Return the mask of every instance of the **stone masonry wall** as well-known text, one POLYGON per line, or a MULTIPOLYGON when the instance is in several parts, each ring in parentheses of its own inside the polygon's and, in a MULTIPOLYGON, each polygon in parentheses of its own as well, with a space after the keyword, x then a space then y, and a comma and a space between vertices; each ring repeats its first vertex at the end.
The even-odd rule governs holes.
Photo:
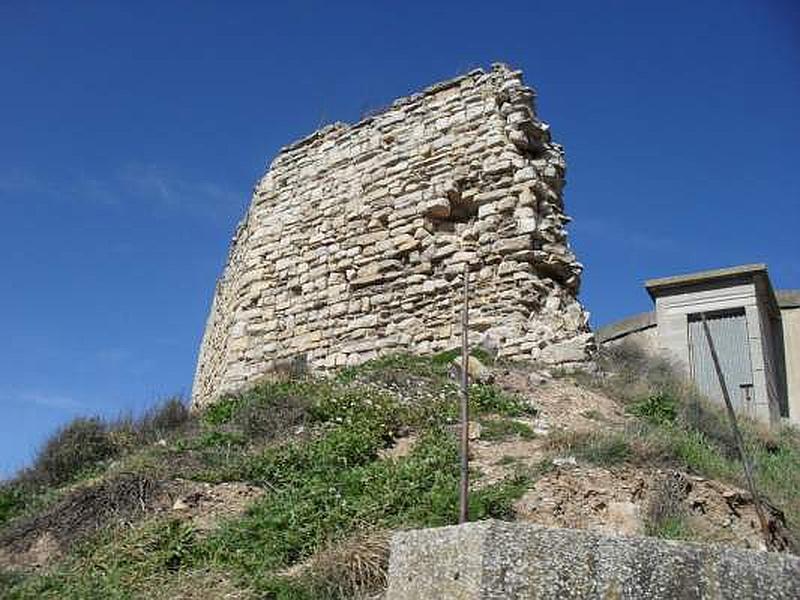
POLYGON ((235 233, 226 268, 217 286, 200 351, 193 391, 194 405, 202 405, 221 393, 236 390, 294 357, 302 357, 313 370, 357 363, 382 354, 404 350, 423 353, 451 348, 458 344, 464 264, 468 265, 471 290, 471 341, 493 345, 501 356, 557 363, 581 361, 590 338, 586 314, 576 299, 582 268, 567 245, 562 197, 565 167, 562 147, 551 142, 548 126, 537 119, 533 106, 534 92, 523 84, 521 73, 495 64, 489 72, 478 70, 394 102, 387 111, 353 125, 333 124, 282 150, 255 188, 250 209, 235 233))

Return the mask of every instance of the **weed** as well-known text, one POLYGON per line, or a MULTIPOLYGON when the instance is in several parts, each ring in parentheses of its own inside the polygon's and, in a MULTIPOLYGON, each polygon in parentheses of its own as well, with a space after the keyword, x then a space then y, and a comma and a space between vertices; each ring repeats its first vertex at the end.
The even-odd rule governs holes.
POLYGON ((205 408, 201 419, 206 423, 212 425, 222 425, 228 423, 232 418, 235 412, 242 402, 242 398, 237 396, 227 396, 217 400, 217 401, 205 408))
POLYGON ((525 439, 531 439, 535 437, 534 431, 528 424, 511 419, 500 418, 502 419, 486 419, 481 421, 481 431, 480 438, 483 440, 502 440, 514 437, 525 439))
POLYGON ((399 372, 414 376, 434 379, 447 377, 450 361, 444 353, 433 357, 425 357, 407 354, 390 354, 366 362, 360 365, 341 369, 336 376, 337 382, 348 383, 361 379, 369 379, 377 374, 389 375, 399 372))
MULTIPOLYGON (((448 367, 457 359, 461 358, 461 348, 455 348, 435 354, 430 358, 431 362, 436 365, 448 367)), ((477 359, 484 364, 491 364, 495 361, 491 353, 480 347, 474 347, 469 350, 469 355, 477 359)))
POLYGON ((184 522, 175 519, 168 521, 163 530, 162 536, 156 539, 148 546, 148 550, 155 553, 160 561, 169 572, 176 572, 187 566, 192 560, 197 541, 196 532, 191 526, 184 522))
MULTIPOLYGON (((193 559, 196 555, 196 533, 184 523, 172 520, 156 520, 139 527, 114 527, 103 530, 97 537, 79 544, 70 556, 50 570, 14 583, 8 594, 8 599, 45 599, 126 598, 135 597, 158 598, 176 597, 168 593, 168 583, 191 573, 194 566, 193 559)), ((221 574, 211 564, 204 564, 202 569, 216 575, 211 581, 219 580, 221 574)), ((217 597, 212 586, 201 590, 201 597, 217 597)))
POLYGON ((471 384, 469 390, 471 408, 474 414, 495 414, 510 417, 535 416, 538 412, 536 408, 518 397, 504 392, 494 385, 480 384, 471 384))
POLYGON ((650 422, 657 425, 672 423, 676 420, 678 412, 677 400, 662 391, 649 396, 643 400, 632 404, 628 406, 628 412, 645 419, 650 422))
POLYGON ((515 513, 513 503, 520 498, 529 487, 531 482, 530 478, 522 474, 517 474, 512 477, 496 484, 479 489, 470 495, 470 521, 474 521, 492 518, 507 520, 513 520, 515 513))
POLYGON ((681 515, 667 518, 657 524, 658 525, 648 527, 648 535, 664 539, 681 540, 689 540, 693 538, 685 516, 681 515))

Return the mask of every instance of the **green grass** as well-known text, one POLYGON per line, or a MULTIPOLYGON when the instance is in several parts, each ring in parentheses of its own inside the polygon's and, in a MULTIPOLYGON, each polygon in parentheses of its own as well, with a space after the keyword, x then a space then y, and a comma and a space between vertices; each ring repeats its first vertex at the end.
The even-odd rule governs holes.
POLYGON ((648 396, 642 400, 633 403, 628 406, 628 412, 646 420, 651 423, 658 425, 662 425, 674 423, 678 416, 678 401, 672 396, 663 392, 659 392, 648 396))
POLYGON ((517 396, 507 393, 492 385, 478 384, 472 384, 469 389, 469 395, 472 413, 481 414, 489 413, 509 417, 515 417, 534 416, 538 413, 537 409, 517 396))
POLYGON ((647 532, 648 535, 664 539, 679 540, 691 540, 693 536, 689 527, 684 517, 680 516, 675 516, 664 520, 656 526, 648 527, 647 532))
POLYGON ((498 419, 485 419, 481 421, 481 428, 480 439, 488 441, 500 440, 504 440, 512 438, 529 439, 533 439, 535 436, 534 430, 527 424, 516 420, 504 418, 498 419))
MULTIPOLYGON (((310 561, 318 552, 363 531, 447 525, 457 522, 459 467, 456 437, 445 428, 457 414, 458 389, 447 376, 449 357, 426 358, 394 356, 349 369, 328 380, 305 380, 263 384, 212 406, 165 444, 154 445, 122 457, 114 468, 167 478, 182 477, 213 482, 242 481, 261 486, 266 492, 245 514, 229 519, 210 535, 193 530, 186 522, 152 518, 128 528, 109 527, 75 545, 68 558, 52 568, 17 581, 5 576, 10 598, 159 597, 176 578, 186 578, 188 586, 206 576, 227 580, 232 587, 259 597, 293 599, 326 597, 313 571, 291 579, 282 574, 287 568, 310 561), (401 429, 415 429, 419 439, 407 456, 379 460, 379 451, 389 445, 401 429)), ((514 501, 528 488, 528 477, 518 476, 471 492, 470 519, 512 518, 514 501)), ((531 407, 489 385, 471 385, 470 400, 475 418, 492 414, 507 417, 531 414, 531 407)), ((0 496, 0 509, 11 515, 24 500, 9 492, 0 496)), ((517 435, 529 435, 529 428, 521 424, 500 426, 517 435)))

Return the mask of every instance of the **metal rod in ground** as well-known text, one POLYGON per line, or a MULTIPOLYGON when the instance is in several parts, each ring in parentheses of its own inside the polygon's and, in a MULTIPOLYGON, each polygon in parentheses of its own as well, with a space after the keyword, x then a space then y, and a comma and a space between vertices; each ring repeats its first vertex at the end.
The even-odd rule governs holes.
POLYGON ((755 482, 735 413, 716 350, 710 331, 705 313, 701 313, 701 318, 706 339, 709 346, 713 364, 719 381, 728 416, 742 463, 748 487, 753 499, 754 505, 760 524, 765 543, 768 550, 773 549, 773 545, 769 525, 763 510, 763 506, 756 487, 755 482))
POLYGON ((461 474, 460 483, 460 504, 459 523, 466 523, 468 519, 469 469, 469 378, 468 372, 469 362, 468 317, 469 271, 468 264, 464 264, 464 274, 462 324, 462 351, 460 415, 461 422, 460 441, 461 474))

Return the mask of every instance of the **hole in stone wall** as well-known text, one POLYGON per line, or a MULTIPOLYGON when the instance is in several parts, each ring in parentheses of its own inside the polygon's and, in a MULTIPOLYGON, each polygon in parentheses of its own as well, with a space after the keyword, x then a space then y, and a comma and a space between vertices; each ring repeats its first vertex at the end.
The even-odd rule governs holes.
POLYGON ((448 233, 455 233, 458 224, 467 224, 472 222, 477 218, 478 208, 477 204, 469 201, 464 201, 460 198, 450 199, 450 213, 447 217, 429 218, 435 232, 448 233))
POLYGON ((455 201, 451 201, 451 213, 449 219, 450 221, 458 223, 466 223, 477 217, 478 207, 475 203, 459 199, 455 201))

